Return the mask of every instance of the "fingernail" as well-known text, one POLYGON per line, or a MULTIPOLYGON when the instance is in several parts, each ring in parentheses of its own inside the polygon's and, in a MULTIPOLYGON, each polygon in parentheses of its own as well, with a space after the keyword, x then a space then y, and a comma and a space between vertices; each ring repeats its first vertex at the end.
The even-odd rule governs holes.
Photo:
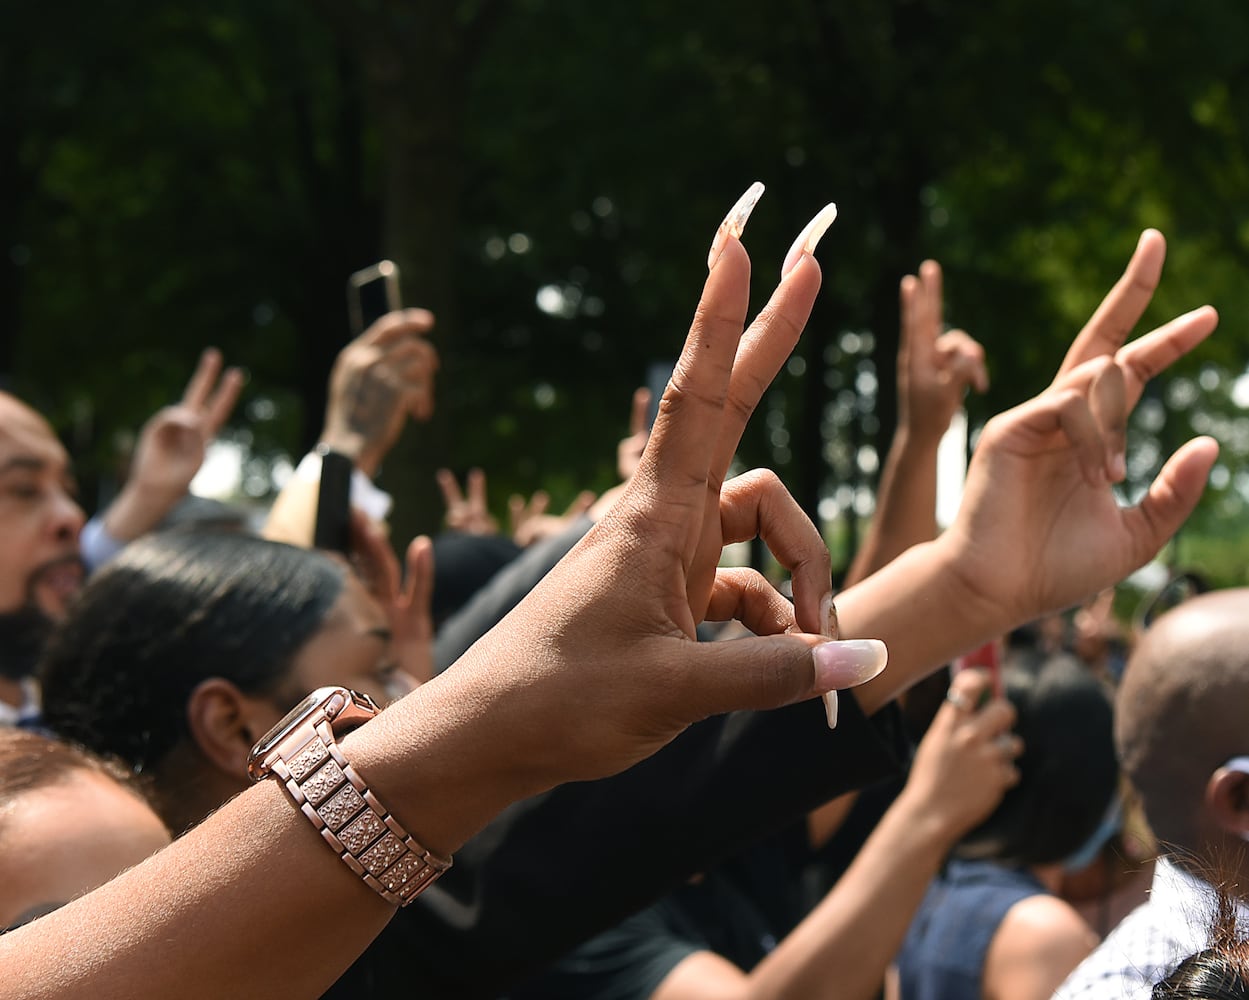
POLYGON ((820 618, 823 628, 822 634, 831 639, 836 639, 839 631, 838 613, 831 592, 822 599, 820 607, 820 618))
POLYGON ((875 677, 885 668, 888 657, 886 645, 878 639, 831 640, 813 649, 816 689, 822 692, 859 685, 875 677))
POLYGON ((707 263, 709 271, 714 267, 730 238, 739 239, 752 212, 765 190, 764 185, 756 181, 745 192, 725 217, 717 230, 709 251, 707 263))
POLYGON ((825 707, 828 727, 830 730, 836 727, 838 716, 838 693, 834 690, 825 693, 822 697, 825 707))
POLYGON ((823 208, 807 225, 793 243, 786 257, 781 273, 782 280, 795 268, 804 255, 811 255, 822 237, 837 216, 836 204, 830 203, 823 208))

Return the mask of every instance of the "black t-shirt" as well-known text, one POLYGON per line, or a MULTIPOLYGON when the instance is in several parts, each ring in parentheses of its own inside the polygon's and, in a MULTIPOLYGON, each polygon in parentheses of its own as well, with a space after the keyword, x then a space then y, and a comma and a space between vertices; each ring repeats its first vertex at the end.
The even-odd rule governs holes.
POLYGON ((866 720, 851 695, 843 695, 838 729, 828 731, 819 699, 770 712, 729 714, 700 722, 647 760, 612 778, 562 786, 511 807, 456 853, 455 865, 439 882, 396 916, 375 942, 326 995, 336 999, 418 995, 424 998, 497 998, 583 942, 666 895, 690 879, 794 823, 818 804, 895 772, 907 746, 893 709, 866 720))
POLYGON ((749 973, 803 918, 797 875, 805 856, 805 823, 791 831, 750 849, 575 949, 544 973, 511 992, 507 1000, 647 1000, 677 966, 692 953, 713 952, 749 973))

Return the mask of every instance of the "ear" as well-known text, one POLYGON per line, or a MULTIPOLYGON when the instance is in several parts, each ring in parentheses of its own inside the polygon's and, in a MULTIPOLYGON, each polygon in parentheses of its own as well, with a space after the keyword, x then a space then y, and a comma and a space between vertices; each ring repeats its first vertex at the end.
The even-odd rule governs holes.
POLYGON ((1249 774, 1229 767, 1220 767, 1211 774, 1205 790, 1205 804, 1218 827, 1225 832, 1242 840, 1249 840, 1249 774))
POLYGON ((263 702, 249 697, 228 680, 218 677, 203 680, 191 693, 187 706, 188 725, 198 750, 216 768, 235 779, 247 780, 247 760, 253 745, 278 719, 277 713, 263 702))

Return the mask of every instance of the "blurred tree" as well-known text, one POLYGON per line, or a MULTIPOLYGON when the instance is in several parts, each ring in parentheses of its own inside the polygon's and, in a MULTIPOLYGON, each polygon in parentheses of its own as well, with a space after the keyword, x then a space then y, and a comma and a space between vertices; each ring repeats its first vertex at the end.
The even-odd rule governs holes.
MULTIPOLYGON (((345 275, 385 254, 401 262, 407 299, 439 313, 434 340, 444 360, 436 424, 409 431, 382 477, 403 499, 397 538, 435 526, 432 470, 484 466, 499 507, 509 491, 548 487, 559 504, 583 485, 609 485, 615 441, 625 433, 629 397, 652 361, 674 357, 704 274, 704 250, 724 211, 754 178, 770 187, 747 232, 760 305, 792 237, 826 200, 838 200, 841 215, 821 246, 826 288, 795 360, 774 388, 741 449, 744 464, 776 466, 806 507, 854 521, 869 508, 875 461, 892 429, 897 279, 930 255, 947 266, 948 317, 986 343, 995 384, 987 401, 970 401, 973 424, 1038 390, 1052 372, 1067 341, 1117 274, 1145 224, 1167 232, 1172 250, 1153 321, 1210 300, 1224 312, 1224 329, 1179 375, 1221 387, 1185 409, 1160 385, 1161 424, 1141 428, 1142 456, 1160 455, 1196 423, 1232 430, 1243 413, 1229 391, 1245 362, 1237 318, 1245 312, 1249 226, 1238 208, 1249 192, 1249 8, 1145 2, 959 5, 947 0, 779 0, 767 10, 736 0, 707 4, 566 5, 544 0, 380 0, 192 6, 126 0, 107 9, 10 5, 0 48, 0 320, 0 368, 70 431, 87 468, 106 469, 118 429, 131 428, 178 390, 201 346, 215 342, 254 376, 236 427, 261 455, 307 447, 318 429, 328 364, 346 336, 345 275)), ((1225 524, 1249 493, 1242 438, 1231 432, 1203 525, 1225 524)), ((1130 492, 1157 466, 1136 460, 1130 492)))

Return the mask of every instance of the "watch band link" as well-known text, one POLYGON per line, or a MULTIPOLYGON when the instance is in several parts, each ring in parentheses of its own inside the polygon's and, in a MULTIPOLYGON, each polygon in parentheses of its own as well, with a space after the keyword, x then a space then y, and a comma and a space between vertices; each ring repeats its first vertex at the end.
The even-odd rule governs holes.
POLYGON ((451 860, 438 857, 420 845, 376 798, 337 747, 330 723, 323 719, 317 723, 312 738, 288 757, 279 755, 272 761, 271 772, 283 782, 289 794, 341 860, 374 891, 394 905, 405 906, 451 866, 451 860))

